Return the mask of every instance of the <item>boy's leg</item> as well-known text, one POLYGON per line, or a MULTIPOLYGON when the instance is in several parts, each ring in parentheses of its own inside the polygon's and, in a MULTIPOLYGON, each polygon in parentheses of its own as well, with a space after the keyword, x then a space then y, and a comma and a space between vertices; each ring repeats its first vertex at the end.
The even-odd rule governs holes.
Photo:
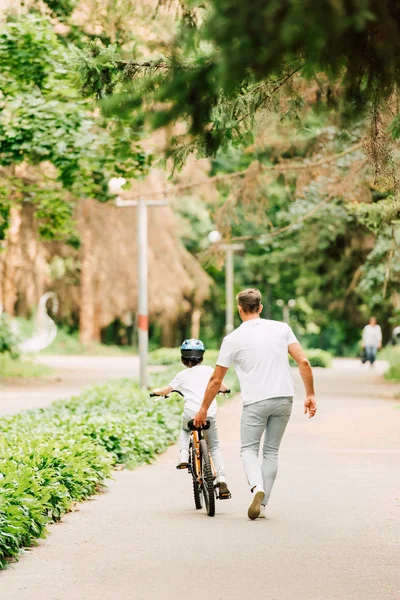
POLYGON ((258 459, 260 447, 261 438, 266 426, 267 417, 266 416, 266 401, 264 400, 244 407, 241 420, 241 456, 246 476, 251 490, 255 488, 263 489, 263 480, 261 466, 258 459))
POLYGON ((185 414, 182 417, 182 421, 181 426, 179 442, 180 447, 179 460, 180 463, 189 463, 189 449, 190 435, 190 431, 187 426, 188 420, 185 414))
POLYGON ((281 398, 268 400, 269 404, 269 416, 266 427, 263 451, 263 461, 262 468, 264 492, 265 494, 262 502, 263 506, 267 504, 274 484, 278 469, 278 457, 279 447, 288 422, 291 414, 293 401, 292 397, 281 398))
POLYGON ((208 430, 204 431, 204 435, 207 441, 208 446, 214 465, 217 475, 217 482, 225 482, 225 472, 224 463, 222 455, 220 448, 218 436, 218 431, 215 417, 207 417, 210 422, 210 427, 208 430))

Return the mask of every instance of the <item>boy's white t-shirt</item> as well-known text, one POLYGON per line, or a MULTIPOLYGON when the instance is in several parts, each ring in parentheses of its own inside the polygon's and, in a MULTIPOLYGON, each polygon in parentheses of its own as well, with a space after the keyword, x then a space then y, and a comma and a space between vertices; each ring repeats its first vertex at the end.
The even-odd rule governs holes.
MULTIPOLYGON (((183 394, 185 401, 185 408, 193 411, 197 413, 203 401, 206 389, 209 382, 210 378, 214 371, 212 367, 201 364, 190 368, 186 368, 178 373, 171 382, 169 386, 183 394)), ((215 417, 217 410, 217 404, 215 398, 208 410, 208 416, 215 417)))
POLYGON ((245 406, 265 399, 290 396, 294 396, 294 386, 288 358, 288 345, 298 342, 290 326, 285 323, 259 318, 244 322, 235 330, 224 339, 221 347, 217 365, 228 368, 233 364, 239 379, 243 402, 245 406))

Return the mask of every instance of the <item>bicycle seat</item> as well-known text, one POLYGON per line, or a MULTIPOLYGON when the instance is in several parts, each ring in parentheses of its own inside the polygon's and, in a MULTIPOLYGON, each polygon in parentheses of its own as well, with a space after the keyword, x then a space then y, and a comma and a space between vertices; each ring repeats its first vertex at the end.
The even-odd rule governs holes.
POLYGON ((199 428, 194 426, 194 421, 192 418, 189 422, 188 420, 188 426, 191 431, 199 430, 206 430, 210 428, 210 421, 208 420, 206 420, 206 425, 203 425, 199 428))

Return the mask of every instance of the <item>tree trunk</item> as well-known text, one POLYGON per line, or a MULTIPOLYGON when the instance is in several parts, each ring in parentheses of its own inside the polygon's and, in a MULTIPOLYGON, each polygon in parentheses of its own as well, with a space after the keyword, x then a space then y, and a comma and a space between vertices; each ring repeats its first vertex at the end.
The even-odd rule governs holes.
POLYGON ((200 335, 200 330, 201 318, 202 312, 200 308, 196 307, 193 311, 192 313, 191 320, 191 336, 192 338, 199 339, 200 335))
POLYGON ((176 322, 167 322, 163 324, 162 331, 162 347, 174 347, 176 344, 176 322))
POLYGON ((93 280, 93 275, 94 271, 93 264, 93 236, 91 228, 90 209, 91 208, 89 202, 85 202, 83 209, 83 217, 82 246, 81 250, 82 254, 80 282, 79 331, 80 341, 84 344, 88 344, 99 336, 95 335, 100 333, 95 325, 95 298, 93 280))
POLYGON ((17 299, 17 272, 20 261, 20 247, 19 247, 21 223, 21 211, 20 207, 12 207, 10 213, 10 225, 8 230, 7 243, 7 248, 3 266, 2 289, 2 293, 4 310, 11 315, 15 315, 15 307, 17 299))

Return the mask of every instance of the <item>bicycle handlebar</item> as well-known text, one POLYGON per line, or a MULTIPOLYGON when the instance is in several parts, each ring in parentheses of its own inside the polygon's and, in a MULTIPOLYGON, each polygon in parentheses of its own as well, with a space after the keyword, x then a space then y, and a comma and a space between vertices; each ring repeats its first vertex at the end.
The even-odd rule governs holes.
MULTIPOLYGON (((169 398, 169 395, 166 395, 164 396, 160 394, 150 393, 150 397, 160 397, 169 398)), ((221 390, 217 393, 220 394, 228 394, 232 392, 230 391, 232 390, 228 389, 224 391, 221 390)), ((176 390, 172 390, 170 393, 170 394, 175 393, 179 394, 180 396, 184 397, 184 396, 180 391, 176 390)))
POLYGON ((192 420, 188 421, 188 427, 191 431, 200 430, 206 430, 210 428, 210 421, 208 420, 206 420, 206 424, 201 426, 202 427, 195 427, 194 424, 194 419, 190 419, 192 420))

